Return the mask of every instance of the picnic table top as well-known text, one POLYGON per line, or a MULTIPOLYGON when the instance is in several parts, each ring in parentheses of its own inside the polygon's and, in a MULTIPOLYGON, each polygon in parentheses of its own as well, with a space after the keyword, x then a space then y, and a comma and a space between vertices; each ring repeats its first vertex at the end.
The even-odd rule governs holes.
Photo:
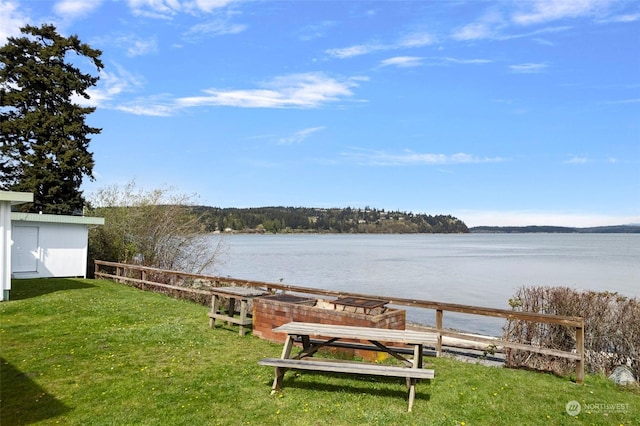
POLYGON ((400 330, 340 325, 297 322, 290 322, 272 330, 276 332, 286 333, 290 335, 323 336, 327 337, 360 339, 372 341, 391 342, 411 344, 435 344, 437 341, 437 333, 416 331, 412 330, 400 330))

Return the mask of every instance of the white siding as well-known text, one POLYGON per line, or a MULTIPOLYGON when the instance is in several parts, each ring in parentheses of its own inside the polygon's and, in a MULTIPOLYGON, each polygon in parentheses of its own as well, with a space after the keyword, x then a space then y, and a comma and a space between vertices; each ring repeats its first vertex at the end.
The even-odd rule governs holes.
MULTIPOLYGON (((36 260, 36 271, 26 271, 14 270, 14 277, 19 278, 52 277, 86 277, 86 271, 88 230, 86 225, 59 223, 46 223, 34 222, 22 223, 13 221, 13 233, 20 227, 36 227, 38 231, 38 246, 34 256, 36 260)), ((12 255, 16 256, 17 252, 12 247, 12 255)))
POLYGON ((35 226, 15 226, 12 230, 12 247, 11 268, 14 273, 29 272, 37 272, 39 252, 38 235, 39 228, 35 226))

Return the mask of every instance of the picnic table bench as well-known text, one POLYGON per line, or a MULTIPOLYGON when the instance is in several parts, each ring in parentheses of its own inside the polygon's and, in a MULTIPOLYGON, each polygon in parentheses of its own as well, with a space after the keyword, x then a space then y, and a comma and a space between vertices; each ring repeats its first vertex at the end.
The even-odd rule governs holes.
POLYGON ((211 328, 214 328, 216 319, 222 320, 229 324, 231 323, 239 325, 239 333, 241 336, 245 334, 245 327, 252 325, 252 318, 248 317, 248 302, 253 299, 268 294, 268 292, 258 289, 242 287, 219 287, 209 291, 212 295, 211 310, 208 314, 210 319, 209 323, 211 328), (240 300, 240 305, 239 318, 235 318, 236 300, 240 300), (228 299, 226 314, 222 306, 222 299, 228 299))
POLYGON ((289 369, 305 370, 405 378, 409 391, 408 411, 411 411, 414 403, 416 382, 420 379, 434 379, 434 369, 423 369, 423 345, 435 345, 438 334, 429 332, 421 332, 410 330, 396 330, 349 326, 296 322, 290 322, 274 329, 273 331, 284 333, 288 335, 280 358, 266 358, 259 361, 259 365, 275 367, 275 376, 272 388, 272 394, 281 389, 285 372, 289 369), (405 366, 368 363, 364 362, 346 362, 338 360, 319 359, 309 359, 321 348, 330 345, 340 339, 356 339, 368 341, 374 345, 374 350, 385 352, 402 362, 405 366), (413 357, 409 358, 402 354, 395 348, 388 346, 390 342, 413 346, 413 357), (303 350, 292 357, 292 350, 294 342, 299 339, 303 341, 303 350), (311 336, 319 340, 311 341, 311 336))

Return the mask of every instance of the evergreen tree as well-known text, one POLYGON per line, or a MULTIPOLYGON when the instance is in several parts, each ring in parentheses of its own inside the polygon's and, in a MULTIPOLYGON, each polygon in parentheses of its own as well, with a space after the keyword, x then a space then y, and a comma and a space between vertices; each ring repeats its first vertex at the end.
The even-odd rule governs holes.
POLYGON ((95 111, 95 107, 82 107, 76 103, 79 96, 88 99, 87 89, 96 85, 99 77, 81 71, 77 64, 86 60, 99 71, 104 67, 100 59, 102 52, 82 43, 76 35, 65 37, 61 36, 53 25, 46 24, 39 27, 27 25, 21 29, 23 37, 10 37, 0 52, 0 189, 34 193, 34 203, 25 206, 28 211, 51 213, 77 213, 82 211, 84 200, 80 187, 85 176, 93 180, 93 155, 88 149, 91 134, 100 134, 101 129, 88 126, 85 122, 87 115, 95 111))

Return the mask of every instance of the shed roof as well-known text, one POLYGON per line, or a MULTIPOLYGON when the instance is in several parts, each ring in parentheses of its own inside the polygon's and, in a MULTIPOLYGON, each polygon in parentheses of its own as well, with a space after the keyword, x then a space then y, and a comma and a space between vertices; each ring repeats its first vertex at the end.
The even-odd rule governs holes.
POLYGON ((49 223, 80 224, 78 225, 104 225, 105 219, 101 217, 90 217, 80 216, 60 215, 44 214, 30 213, 12 212, 11 217, 12 221, 40 222, 49 223))
POLYGON ((33 202, 33 193, 22 192, 6 191, 0 191, 0 201, 9 201, 12 205, 24 203, 33 202))

